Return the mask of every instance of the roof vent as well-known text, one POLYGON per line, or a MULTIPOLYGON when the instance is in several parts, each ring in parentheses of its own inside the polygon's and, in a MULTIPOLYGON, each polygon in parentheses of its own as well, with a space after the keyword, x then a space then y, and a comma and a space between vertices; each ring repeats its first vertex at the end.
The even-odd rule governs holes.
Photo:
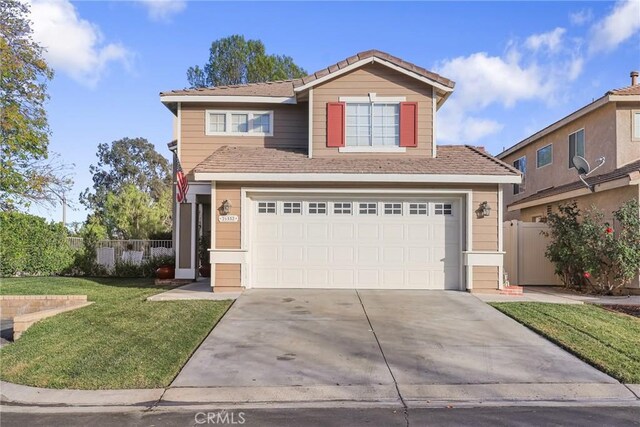
POLYGON ((639 72, 637 71, 633 71, 630 73, 631 81, 631 86, 634 86, 638 84, 638 80, 639 72))

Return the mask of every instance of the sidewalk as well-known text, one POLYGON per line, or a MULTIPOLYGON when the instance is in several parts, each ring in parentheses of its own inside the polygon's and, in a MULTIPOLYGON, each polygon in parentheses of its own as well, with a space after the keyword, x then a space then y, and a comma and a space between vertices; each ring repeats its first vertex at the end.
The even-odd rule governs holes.
POLYGON ((199 279, 198 281, 184 285, 162 293, 156 294, 146 299, 149 301, 163 301, 186 300, 236 300, 242 293, 228 292, 221 292, 215 293, 211 291, 210 279, 199 279))
POLYGON ((524 286, 523 295, 504 295, 497 292, 474 292, 473 295, 485 302, 535 302, 565 304, 582 304, 587 303, 601 305, 640 305, 640 295, 624 296, 609 296, 585 295, 569 292, 559 287, 545 286, 524 286))

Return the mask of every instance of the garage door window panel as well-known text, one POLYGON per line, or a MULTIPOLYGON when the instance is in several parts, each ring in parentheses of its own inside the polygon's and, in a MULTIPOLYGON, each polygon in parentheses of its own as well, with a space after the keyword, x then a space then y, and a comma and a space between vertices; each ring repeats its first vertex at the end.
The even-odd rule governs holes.
POLYGON ((402 215, 402 203, 385 203, 384 206, 384 214, 387 215, 402 215))
POLYGON ((270 202, 264 201, 266 202, 258 202, 258 213, 261 214, 276 214, 276 202, 270 202))
POLYGON ((337 215, 351 215, 352 211, 352 203, 350 202, 334 202, 333 207, 333 213, 337 215))
POLYGON ((308 214, 313 215, 321 214, 322 215, 326 215, 327 211, 327 203, 325 202, 309 202, 308 207, 308 214))
POLYGON ((283 213, 286 214, 301 214, 302 212, 302 202, 283 202, 283 213))
POLYGON ((434 211, 435 215, 445 215, 449 216, 453 215, 453 211, 452 204, 450 203, 435 203, 434 206, 434 211))
POLYGON ((360 215, 377 215, 377 203, 375 202, 363 202, 359 203, 359 211, 358 211, 360 215))
POLYGON ((409 214, 412 215, 428 215, 428 204, 426 203, 410 203, 409 206, 409 214))

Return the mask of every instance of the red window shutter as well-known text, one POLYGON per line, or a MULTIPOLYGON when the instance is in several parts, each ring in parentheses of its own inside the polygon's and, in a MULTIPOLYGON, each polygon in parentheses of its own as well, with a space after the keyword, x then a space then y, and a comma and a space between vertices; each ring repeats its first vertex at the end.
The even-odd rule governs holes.
POLYGON ((341 102, 329 102, 327 105, 327 147, 345 147, 345 103, 341 102))
POLYGON ((417 147, 417 113, 418 107, 417 102, 400 102, 400 147, 417 147))

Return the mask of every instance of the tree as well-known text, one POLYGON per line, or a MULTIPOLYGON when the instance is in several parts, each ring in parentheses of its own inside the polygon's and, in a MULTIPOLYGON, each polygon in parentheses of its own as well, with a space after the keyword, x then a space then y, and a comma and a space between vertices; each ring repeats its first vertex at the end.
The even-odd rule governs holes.
POLYGON ((125 138, 115 141, 110 144, 104 143, 98 145, 98 164, 89 166, 93 177, 93 193, 88 187, 80 196, 80 201, 99 216, 103 215, 107 197, 110 193, 117 194, 126 186, 131 184, 149 196, 152 201, 158 202, 166 191, 171 188, 171 173, 168 160, 156 151, 153 145, 143 138, 125 138))
POLYGON ((211 42, 209 62, 202 68, 197 65, 187 70, 187 79, 192 88, 212 86, 232 85, 290 79, 303 77, 307 75, 306 71, 294 63, 291 57, 283 55, 266 54, 265 45, 259 40, 247 40, 242 36, 237 34, 211 42))
POLYGON ((31 24, 27 17, 29 10, 28 3, 17 0, 0 0, 0 149, 1 153, 0 170, 0 209, 9 210, 19 206, 28 206, 31 202, 55 204, 59 196, 71 187, 71 179, 63 174, 65 166, 56 160, 49 160, 48 145, 50 132, 44 105, 47 99, 47 82, 53 78, 53 72, 43 59, 43 48, 33 41, 31 24))
POLYGON ((158 201, 154 201, 148 194, 142 191, 132 184, 127 184, 117 193, 108 193, 106 200, 103 219, 110 236, 125 239, 147 239, 152 234, 168 230, 171 225, 171 191, 164 191, 158 201))

